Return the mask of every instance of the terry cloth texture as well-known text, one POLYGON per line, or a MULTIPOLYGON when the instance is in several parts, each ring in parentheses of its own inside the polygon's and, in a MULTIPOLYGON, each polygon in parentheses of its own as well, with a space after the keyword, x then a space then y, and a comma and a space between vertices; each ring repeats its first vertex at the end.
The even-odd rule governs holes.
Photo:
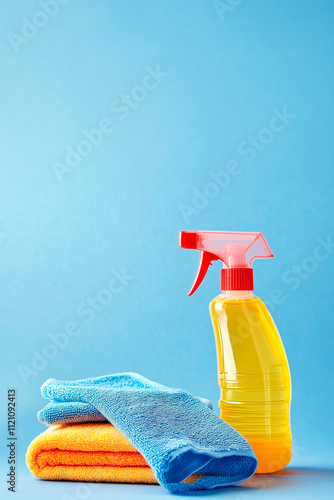
MULTIPOLYGON (((38 412, 37 417, 40 422, 50 425, 69 423, 90 422, 108 422, 108 420, 99 412, 89 404, 77 402, 72 402, 70 403, 51 403, 47 405, 41 410, 38 412)), ((197 398, 201 401, 212 410, 212 402, 203 398, 197 398)))

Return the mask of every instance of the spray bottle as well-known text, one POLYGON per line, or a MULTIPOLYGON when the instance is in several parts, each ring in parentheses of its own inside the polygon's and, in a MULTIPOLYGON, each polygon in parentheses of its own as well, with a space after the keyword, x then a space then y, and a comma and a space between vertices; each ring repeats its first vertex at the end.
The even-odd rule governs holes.
POLYGON ((200 261, 196 278, 188 295, 193 294, 201 283, 212 261, 221 260, 225 266, 221 271, 221 294, 212 300, 209 307, 216 343, 218 371, 218 380, 221 391, 219 403, 221 417, 247 439, 256 454, 258 461, 257 473, 270 473, 280 470, 290 462, 292 454, 290 419, 291 385, 289 367, 285 351, 279 334, 271 315, 263 302, 253 294, 253 275, 252 262, 257 258, 265 258, 274 257, 262 234, 256 233, 195 231, 180 231, 179 247, 200 250, 200 261))

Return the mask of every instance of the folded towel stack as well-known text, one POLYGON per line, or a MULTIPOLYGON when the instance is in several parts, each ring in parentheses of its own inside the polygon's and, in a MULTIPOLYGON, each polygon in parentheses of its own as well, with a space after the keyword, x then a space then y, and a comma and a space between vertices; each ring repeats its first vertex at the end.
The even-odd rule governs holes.
POLYGON ((50 425, 50 429, 38 436, 27 449, 27 465, 37 477, 45 479, 151 483, 159 483, 173 493, 182 493, 193 490, 207 489, 235 484, 249 478, 256 469, 257 461, 253 451, 245 439, 224 421, 214 414, 208 401, 199 399, 180 389, 171 389, 151 381, 137 374, 125 373, 90 379, 66 382, 49 379, 42 387, 42 395, 52 401, 38 413, 39 420, 50 425))

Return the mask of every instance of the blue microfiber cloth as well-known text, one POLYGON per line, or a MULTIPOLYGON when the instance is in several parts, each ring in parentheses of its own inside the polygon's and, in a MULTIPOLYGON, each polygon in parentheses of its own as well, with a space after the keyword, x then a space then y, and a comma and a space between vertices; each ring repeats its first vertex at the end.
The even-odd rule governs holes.
POLYGON ((38 412, 37 417, 40 422, 49 425, 54 425, 72 423, 95 422, 108 422, 108 420, 96 409, 89 404, 77 402, 72 402, 68 403, 51 403, 47 405, 41 410, 38 412))
POLYGON ((59 381, 52 379, 46 380, 41 389, 42 395, 54 403, 39 412, 39 419, 50 421, 50 407, 56 419, 54 423, 60 419, 63 411, 68 411, 67 403, 74 404, 69 411, 93 412, 95 418, 100 414, 117 428, 145 458, 152 469, 159 483, 172 493, 184 493, 190 491, 233 485, 245 480, 254 474, 257 464, 257 460, 251 447, 241 435, 219 417, 204 403, 184 390, 169 388, 151 381, 135 373, 125 373, 75 381, 59 381), (194 481, 185 482, 191 474, 196 474, 194 481))
MULTIPOLYGON (((89 404, 78 402, 70 402, 68 403, 51 403, 47 405, 41 410, 38 412, 37 417, 40 422, 49 425, 53 425, 73 423, 94 422, 108 422, 108 419, 103 416, 99 411, 89 404)), ((212 410, 212 402, 206 399, 198 397, 198 399, 212 410)))

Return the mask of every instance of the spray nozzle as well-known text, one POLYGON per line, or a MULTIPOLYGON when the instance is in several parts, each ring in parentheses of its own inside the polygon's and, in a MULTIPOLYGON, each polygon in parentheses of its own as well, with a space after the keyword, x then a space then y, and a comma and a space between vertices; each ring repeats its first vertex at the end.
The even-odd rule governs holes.
POLYGON ((179 238, 179 246, 183 248, 193 249, 197 249, 201 251, 199 265, 196 277, 192 287, 188 295, 194 293, 201 283, 212 261, 220 260, 224 263, 226 267, 222 269, 221 282, 221 290, 253 290, 253 276, 252 263, 254 259, 274 257, 262 233, 255 233, 207 231, 180 231, 179 238))

